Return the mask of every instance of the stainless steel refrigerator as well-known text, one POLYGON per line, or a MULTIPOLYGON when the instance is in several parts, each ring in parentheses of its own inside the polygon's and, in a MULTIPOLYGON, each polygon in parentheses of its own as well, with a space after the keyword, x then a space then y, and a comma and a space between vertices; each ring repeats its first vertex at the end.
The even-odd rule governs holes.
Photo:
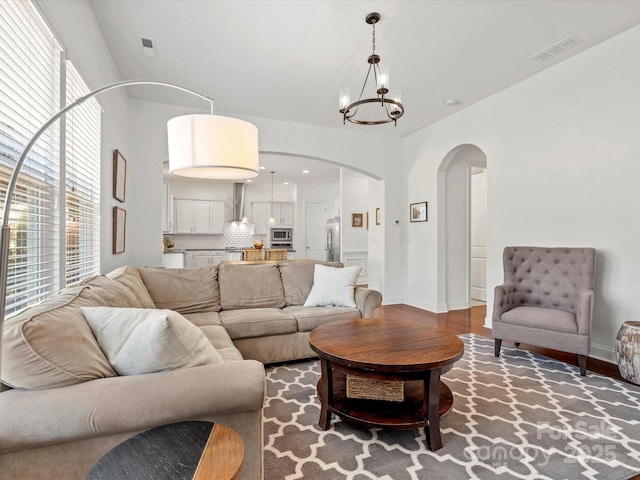
POLYGON ((340 217, 334 217, 327 220, 327 261, 340 261, 340 217))

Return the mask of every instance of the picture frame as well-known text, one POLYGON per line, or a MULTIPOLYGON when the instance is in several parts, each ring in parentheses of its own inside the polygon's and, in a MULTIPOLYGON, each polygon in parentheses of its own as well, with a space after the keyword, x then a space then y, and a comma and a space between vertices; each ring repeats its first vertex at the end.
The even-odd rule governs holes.
POLYGON ((126 174, 127 164, 126 160, 118 148, 113 151, 113 197, 124 204, 126 191, 126 174))
POLYGON ((375 223, 376 225, 380 225, 381 223, 381 210, 378 206, 375 211, 375 223))
POLYGON ((126 227, 126 210, 117 206, 113 206, 113 254, 119 254, 124 253, 125 249, 126 227))
POLYGON ((427 212, 427 202, 420 202, 416 203, 410 204, 410 222, 426 222, 428 213, 427 212))
POLYGON ((353 213, 352 216, 352 227, 359 228, 363 227, 363 214, 361 213, 353 213))

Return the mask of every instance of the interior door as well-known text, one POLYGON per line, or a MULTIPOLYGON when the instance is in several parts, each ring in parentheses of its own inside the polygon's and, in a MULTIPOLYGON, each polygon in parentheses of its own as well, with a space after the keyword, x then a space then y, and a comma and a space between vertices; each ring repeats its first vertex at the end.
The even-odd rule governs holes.
POLYGON ((487 216, 486 209, 486 171, 472 175, 471 188, 471 244, 470 285, 470 296, 472 300, 486 301, 486 220, 487 216))
POLYGON ((326 203, 314 202, 307 202, 305 205, 305 258, 319 260, 326 260, 326 233, 327 207, 326 203))

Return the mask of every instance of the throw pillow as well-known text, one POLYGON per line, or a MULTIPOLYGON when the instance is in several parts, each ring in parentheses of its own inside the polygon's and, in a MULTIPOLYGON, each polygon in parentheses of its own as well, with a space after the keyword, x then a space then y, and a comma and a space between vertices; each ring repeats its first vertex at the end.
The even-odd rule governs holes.
POLYGON ((113 368, 120 375, 132 375, 156 372, 221 362, 222 358, 215 348, 208 340, 203 332, 178 313, 170 310, 100 307, 83 307, 82 311, 99 344, 113 368))
POLYGON ((360 266, 337 268, 316 264, 314 274, 314 283, 307 299, 304 304, 305 307, 320 306, 333 306, 356 307, 354 295, 355 287, 356 282, 361 270, 360 266))

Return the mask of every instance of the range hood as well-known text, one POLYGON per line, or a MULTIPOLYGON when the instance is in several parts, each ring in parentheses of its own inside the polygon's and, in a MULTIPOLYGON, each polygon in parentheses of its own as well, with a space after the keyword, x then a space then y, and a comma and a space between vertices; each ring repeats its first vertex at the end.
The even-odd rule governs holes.
POLYGON ((246 223, 246 219, 244 215, 244 195, 245 183, 233 183, 233 196, 232 215, 231 222, 242 222, 244 218, 246 223))

